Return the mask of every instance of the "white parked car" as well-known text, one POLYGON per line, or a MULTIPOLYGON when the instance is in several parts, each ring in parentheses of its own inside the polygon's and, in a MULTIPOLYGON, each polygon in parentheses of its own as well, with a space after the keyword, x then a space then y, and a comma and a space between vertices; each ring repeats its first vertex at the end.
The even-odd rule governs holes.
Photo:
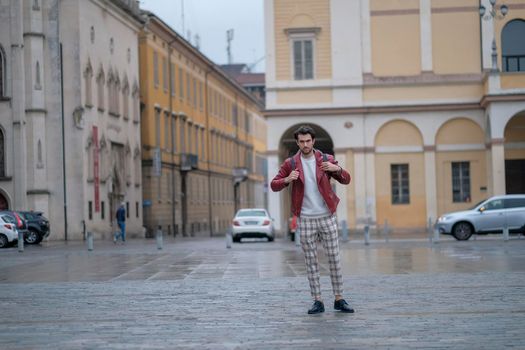
POLYGON ((240 242, 242 238, 267 238, 269 242, 273 241, 275 236, 274 235, 273 221, 265 209, 255 208, 249 209, 242 209, 238 211, 233 220, 232 231, 233 242, 240 242))
POLYGON ((2 214, 4 215, 0 215, 0 248, 5 248, 10 244, 18 241, 18 232, 16 227, 16 223, 12 217, 6 214, 2 214))
POLYGON ((438 218, 435 227, 441 234, 451 234, 458 240, 468 240, 473 234, 502 233, 505 227, 509 228, 509 233, 525 233, 525 194, 494 196, 479 203, 468 210, 444 214, 438 218))

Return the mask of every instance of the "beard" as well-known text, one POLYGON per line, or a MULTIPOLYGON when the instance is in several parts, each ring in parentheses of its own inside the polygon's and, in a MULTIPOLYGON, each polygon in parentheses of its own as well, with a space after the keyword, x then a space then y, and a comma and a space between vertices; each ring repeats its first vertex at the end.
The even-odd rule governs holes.
POLYGON ((311 154, 313 150, 313 147, 303 147, 305 148, 301 149, 302 154, 306 156, 307 155, 311 154))

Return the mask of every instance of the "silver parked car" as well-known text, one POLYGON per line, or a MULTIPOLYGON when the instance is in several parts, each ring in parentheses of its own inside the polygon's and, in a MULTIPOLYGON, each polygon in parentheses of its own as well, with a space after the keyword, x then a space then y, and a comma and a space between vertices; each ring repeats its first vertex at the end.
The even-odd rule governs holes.
POLYGON ((242 238, 267 238, 269 242, 274 241, 274 234, 273 221, 265 209, 253 208, 255 209, 242 209, 237 212, 232 223, 232 232, 233 242, 240 242, 242 238))
POLYGON ((495 196, 480 202, 469 210, 449 213, 443 215, 438 218, 435 227, 441 234, 451 234, 458 240, 468 240, 473 234, 502 233, 504 228, 508 227, 510 233, 525 233, 525 193, 518 195, 511 195, 495 196))

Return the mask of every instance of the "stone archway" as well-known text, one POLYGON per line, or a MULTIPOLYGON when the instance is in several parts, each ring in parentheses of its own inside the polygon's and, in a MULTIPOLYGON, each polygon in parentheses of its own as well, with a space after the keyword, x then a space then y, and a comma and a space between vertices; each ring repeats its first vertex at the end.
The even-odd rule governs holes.
MULTIPOLYGON (((298 152, 299 148, 296 143, 294 136, 294 132, 302 125, 308 125, 314 129, 316 135, 315 140, 315 148, 324 153, 334 155, 334 144, 332 139, 328 132, 325 129, 318 125, 309 123, 302 123, 300 124, 296 124, 290 127, 283 133, 279 143, 279 163, 281 164, 288 158, 298 152)), ((289 190, 282 190, 280 196, 281 208, 281 226, 284 233, 286 234, 288 229, 288 221, 291 217, 290 208, 291 206, 289 190)))
POLYGON ((520 194, 525 193, 525 111, 522 111, 513 116, 508 122, 505 127, 504 134, 505 181, 506 193, 509 194, 520 194))
MULTIPOLYGON (((116 227, 115 214, 121 202, 124 202, 126 190, 125 169, 125 155, 126 157, 125 149, 123 145, 111 142, 111 165, 109 178, 111 185, 108 192, 110 213, 109 215, 113 233, 118 229, 116 227)), ((128 216, 127 209, 126 207, 126 213, 128 216)))
MULTIPOLYGON (((297 124, 288 128, 283 134, 279 143, 279 158, 281 162, 298 152, 299 149, 295 141, 294 133, 302 124, 297 124)), ((315 148, 325 153, 333 155, 334 153, 334 148, 332 139, 326 130, 319 126, 315 124, 303 124, 308 125, 313 128, 316 134, 315 148)))
POLYGON ((8 210, 9 208, 9 204, 7 199, 0 191, 0 211, 3 210, 8 210))

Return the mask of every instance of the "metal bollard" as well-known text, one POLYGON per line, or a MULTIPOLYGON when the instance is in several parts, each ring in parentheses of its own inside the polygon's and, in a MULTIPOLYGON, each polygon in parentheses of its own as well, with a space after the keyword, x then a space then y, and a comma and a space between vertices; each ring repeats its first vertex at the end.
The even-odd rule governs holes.
POLYGON ((433 238, 434 232, 431 220, 431 219, 429 216, 427 230, 429 243, 431 243, 433 242, 433 238))
POLYGON ((364 230, 365 245, 369 245, 370 244, 369 241, 369 229, 370 229, 369 225, 365 225, 364 230))
POLYGON ((159 226, 157 231, 156 234, 156 240, 157 248, 158 250, 162 250, 163 246, 163 233, 160 226, 159 226))
POLYGON ((299 226, 297 226, 295 231, 294 234, 294 241, 296 246, 300 246, 300 231, 299 226))
POLYGON ((87 234, 87 239, 88 251, 93 251, 93 233, 90 231, 88 231, 87 234))
POLYGON ((19 231, 18 232, 18 252, 23 252, 24 250, 24 237, 23 232, 19 231))
POLYGON ((232 235, 231 231, 228 230, 226 233, 226 248, 230 249, 232 245, 232 235))
POLYGON ((509 230, 507 225, 505 225, 503 229, 503 237, 504 241, 508 241, 509 239, 509 230))
POLYGON ((435 227, 433 231, 434 235, 432 242, 435 243, 439 243, 440 239, 440 234, 438 229, 436 228, 435 227))
POLYGON ((349 240, 349 233, 346 220, 342 220, 341 223, 342 241, 344 242, 348 242, 349 240))
POLYGON ((384 221, 384 229, 383 227, 385 238, 385 242, 388 243, 389 241, 389 233, 390 229, 388 224, 388 220, 386 218, 384 221))

